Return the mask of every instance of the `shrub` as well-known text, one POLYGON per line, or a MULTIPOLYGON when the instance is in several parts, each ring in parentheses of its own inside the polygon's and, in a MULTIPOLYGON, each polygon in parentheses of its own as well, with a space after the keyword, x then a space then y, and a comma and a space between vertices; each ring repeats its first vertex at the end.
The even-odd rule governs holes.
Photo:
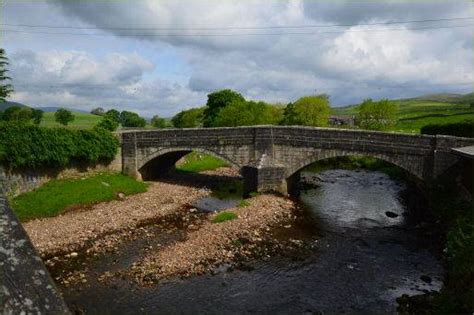
POLYGON ((105 129, 106 130, 110 131, 114 131, 118 128, 119 124, 120 123, 113 118, 109 116, 104 116, 100 122, 96 125, 96 127, 105 129))
POLYGON ((74 163, 91 165, 99 163, 106 163, 111 161, 116 155, 119 143, 115 136, 109 132, 103 129, 83 130, 77 130, 62 128, 45 128, 30 124, 3 122, 0 126, 0 163, 12 169, 21 168, 26 167, 36 169, 44 167, 51 167, 60 168, 74 163))
POLYGON ((439 134, 456 136, 463 137, 470 137, 470 138, 474 137, 474 120, 468 120, 456 123, 444 124, 431 124, 421 127, 421 133, 424 134, 434 135, 439 134))

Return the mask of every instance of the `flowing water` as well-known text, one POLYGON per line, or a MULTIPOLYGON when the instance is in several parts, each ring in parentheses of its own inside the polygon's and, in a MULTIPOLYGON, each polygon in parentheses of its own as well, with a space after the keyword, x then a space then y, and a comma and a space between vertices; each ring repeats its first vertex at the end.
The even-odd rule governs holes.
MULTIPOLYGON (((382 173, 361 171, 333 170, 318 174, 304 173, 303 178, 317 184, 318 188, 305 190, 300 197, 318 224, 312 228, 319 236, 314 243, 314 251, 304 259, 276 258, 253 263, 252 270, 221 271, 214 275, 198 276, 182 280, 169 280, 151 288, 142 288, 125 280, 117 281, 112 285, 101 284, 90 279, 88 285, 62 288, 66 300, 73 309, 84 310, 88 313, 112 314, 123 313, 186 313, 190 314, 261 313, 346 313, 394 313, 396 309, 395 299, 402 294, 417 294, 440 289, 443 269, 437 255, 437 240, 426 230, 405 223, 410 209, 406 209, 399 195, 405 188, 403 184, 395 182, 382 173)), ((138 240, 126 245, 120 257, 103 259, 88 262, 90 275, 108 268, 123 268, 130 264, 132 256, 141 254, 142 241, 138 240), (111 267, 111 261, 118 261, 115 267, 111 267)), ((157 236, 153 242, 164 243, 173 236, 157 236)))

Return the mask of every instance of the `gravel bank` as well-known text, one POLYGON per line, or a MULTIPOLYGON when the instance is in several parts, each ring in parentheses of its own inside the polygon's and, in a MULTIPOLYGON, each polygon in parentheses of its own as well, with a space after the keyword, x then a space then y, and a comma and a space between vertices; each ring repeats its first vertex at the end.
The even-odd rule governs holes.
POLYGON ((113 234, 129 230, 148 222, 157 220, 189 205, 192 201, 209 195, 210 191, 205 189, 160 182, 153 182, 147 192, 126 197, 126 200, 117 200, 98 204, 84 210, 79 210, 54 217, 32 220, 23 225, 36 248, 42 257, 49 257, 75 251, 91 245, 91 241, 113 234))
POLYGON ((265 243, 271 243, 273 239, 271 235, 272 227, 281 226, 287 224, 295 219, 295 212, 296 206, 294 202, 286 198, 272 195, 262 195, 248 200, 250 205, 243 207, 239 207, 227 210, 237 214, 239 218, 221 223, 211 223, 212 216, 196 231, 189 232, 185 241, 176 243, 161 250, 152 251, 140 261, 133 264, 128 273, 138 282, 145 285, 154 283, 164 278, 179 276, 183 277, 211 272, 218 266, 238 263, 247 258, 256 257, 256 249, 260 256, 269 254, 268 249, 272 250, 303 246, 303 241, 289 239, 287 244, 281 247, 282 243, 272 244, 270 248, 265 248, 265 243))

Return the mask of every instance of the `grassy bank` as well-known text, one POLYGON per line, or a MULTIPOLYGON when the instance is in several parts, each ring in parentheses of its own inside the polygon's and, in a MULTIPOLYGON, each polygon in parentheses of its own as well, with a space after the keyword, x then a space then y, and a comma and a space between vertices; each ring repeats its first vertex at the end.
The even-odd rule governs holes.
POLYGON ((67 210, 77 206, 89 205, 105 201, 112 200, 117 198, 118 193, 122 193, 128 195, 146 191, 147 185, 146 183, 136 181, 130 177, 122 175, 118 173, 102 173, 97 175, 85 178, 53 180, 45 184, 36 190, 17 196, 11 200, 11 205, 14 211, 21 221, 37 218, 55 216, 67 210))
MULTIPOLYGON (((75 117, 74 121, 70 123, 67 127, 83 129, 89 129, 94 127, 102 118, 101 116, 95 115, 88 113, 77 112, 73 112, 74 117, 75 117)), ((49 127, 58 127, 63 126, 55 121, 54 112, 45 112, 40 126, 49 127)))
POLYGON ((181 171, 190 172, 200 172, 208 170, 214 170, 220 167, 226 167, 229 165, 222 160, 210 155, 197 152, 192 152, 185 156, 183 163, 177 166, 177 170, 181 171))

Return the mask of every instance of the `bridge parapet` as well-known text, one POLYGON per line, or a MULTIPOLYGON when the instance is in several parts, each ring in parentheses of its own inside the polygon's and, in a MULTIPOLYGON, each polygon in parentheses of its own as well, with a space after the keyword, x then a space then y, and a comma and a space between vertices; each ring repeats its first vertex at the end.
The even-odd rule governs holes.
POLYGON ((459 159, 451 153, 451 148, 474 144, 474 139, 425 135, 414 135, 399 133, 341 129, 292 126, 253 126, 250 127, 179 129, 128 131, 122 133, 122 156, 124 173, 135 176, 162 172, 179 158, 190 151, 197 151, 211 154, 223 159, 232 165, 241 169, 248 190, 275 190, 285 192, 290 188, 293 179, 297 179, 299 170, 316 161, 337 156, 358 155, 373 157, 395 164, 421 179, 429 179, 437 177, 456 163, 459 159))

